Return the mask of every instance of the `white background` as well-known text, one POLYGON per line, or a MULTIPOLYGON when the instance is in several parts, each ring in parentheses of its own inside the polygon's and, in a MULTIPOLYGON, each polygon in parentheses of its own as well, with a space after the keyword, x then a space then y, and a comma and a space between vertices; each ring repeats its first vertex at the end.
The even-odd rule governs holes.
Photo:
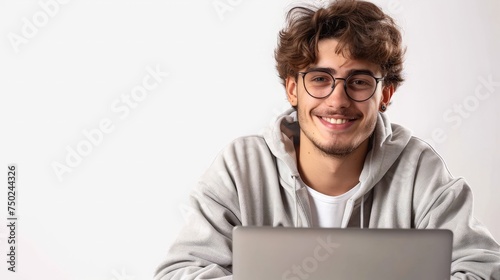
MULTIPOLYGON (((291 1, 200 0, 192 1, 83 1, 73 0, 43 8, 50 0, 30 1, 0 1, 0 163, 2 187, 0 194, 0 279, 78 279, 115 280, 150 279, 183 222, 183 206, 190 190, 218 152, 235 137, 260 132, 273 118, 287 107, 284 91, 276 74, 273 57, 276 39, 291 1), (7 272, 7 166, 10 162, 18 165, 17 273, 7 272), (148 68, 169 74, 130 108, 122 99, 131 96, 149 75, 148 68), (104 120, 111 127, 90 145, 83 131, 94 132, 104 120), (69 151, 79 148, 86 153, 79 161, 73 158, 72 167, 68 166, 69 151), (59 177, 53 167, 58 165, 67 167, 59 177)), ((431 141, 446 161, 452 174, 466 178, 475 193, 475 214, 500 241, 500 190, 496 178, 500 169, 499 129, 500 77, 500 24, 498 19, 500 1, 453 1, 379 0, 378 4, 397 19, 403 30, 405 43, 408 47, 405 74, 407 82, 397 91, 387 113, 392 121, 410 127, 416 135, 431 141), (495 82, 488 89, 481 80, 495 82)))

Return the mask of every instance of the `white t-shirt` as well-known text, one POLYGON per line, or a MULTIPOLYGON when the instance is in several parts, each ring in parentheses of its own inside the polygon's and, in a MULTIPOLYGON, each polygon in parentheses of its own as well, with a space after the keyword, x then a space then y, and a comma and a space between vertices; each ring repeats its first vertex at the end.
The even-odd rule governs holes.
POLYGON ((356 193, 359 188, 359 184, 350 190, 342 195, 336 196, 331 196, 323 194, 309 187, 307 187, 310 199, 313 223, 313 226, 320 227, 341 227, 342 220, 346 204, 349 199, 356 193))

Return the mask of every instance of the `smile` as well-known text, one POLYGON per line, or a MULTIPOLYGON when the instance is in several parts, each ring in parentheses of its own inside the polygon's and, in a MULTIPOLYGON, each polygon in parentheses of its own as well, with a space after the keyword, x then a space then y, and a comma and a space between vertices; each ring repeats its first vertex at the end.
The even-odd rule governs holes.
POLYGON ((348 119, 341 119, 329 118, 323 117, 321 118, 329 123, 334 124, 343 124, 349 121, 348 119))

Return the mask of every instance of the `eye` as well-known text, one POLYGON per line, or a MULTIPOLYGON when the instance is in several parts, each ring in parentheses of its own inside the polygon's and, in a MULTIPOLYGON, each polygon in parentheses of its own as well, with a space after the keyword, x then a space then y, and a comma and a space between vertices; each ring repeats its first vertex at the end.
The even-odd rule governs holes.
POLYGON ((317 82, 323 82, 327 81, 327 78, 326 77, 318 76, 316 78, 315 76, 312 80, 312 81, 317 82))
POLYGON ((306 82, 314 86, 327 86, 331 85, 333 80, 331 76, 326 73, 320 72, 308 72, 306 76, 306 82))
POLYGON ((349 81, 351 83, 349 84, 361 86, 369 84, 368 83, 368 82, 364 80, 358 79, 353 79, 349 81))
POLYGON ((363 89, 372 88, 375 84, 376 82, 374 78, 369 75, 361 74, 357 75, 355 75, 349 78, 348 83, 347 81, 348 87, 349 87, 356 90, 359 89, 363 89))

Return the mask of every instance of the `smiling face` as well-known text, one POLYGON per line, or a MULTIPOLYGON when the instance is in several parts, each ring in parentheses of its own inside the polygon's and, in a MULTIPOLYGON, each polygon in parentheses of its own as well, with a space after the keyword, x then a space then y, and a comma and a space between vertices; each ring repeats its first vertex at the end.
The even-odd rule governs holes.
MULTIPOLYGON (((378 112, 381 104, 388 104, 393 92, 393 87, 383 87, 382 81, 378 83, 374 95, 366 101, 358 102, 351 100, 345 93, 342 80, 337 80, 337 85, 329 97, 318 99, 312 97, 306 92, 301 74, 298 78, 288 77, 286 81, 286 87, 288 99, 291 105, 297 108, 298 119, 301 129, 300 142, 301 149, 306 148, 318 150, 327 155, 338 157, 344 157, 361 148, 366 150, 368 146, 368 139, 375 127, 378 112)), ((318 44, 317 63, 301 70, 321 69, 329 71, 335 78, 347 78, 351 73, 359 71, 371 74, 376 77, 381 77, 382 73, 377 65, 362 61, 348 59, 336 53, 337 39, 322 39, 318 44)))

